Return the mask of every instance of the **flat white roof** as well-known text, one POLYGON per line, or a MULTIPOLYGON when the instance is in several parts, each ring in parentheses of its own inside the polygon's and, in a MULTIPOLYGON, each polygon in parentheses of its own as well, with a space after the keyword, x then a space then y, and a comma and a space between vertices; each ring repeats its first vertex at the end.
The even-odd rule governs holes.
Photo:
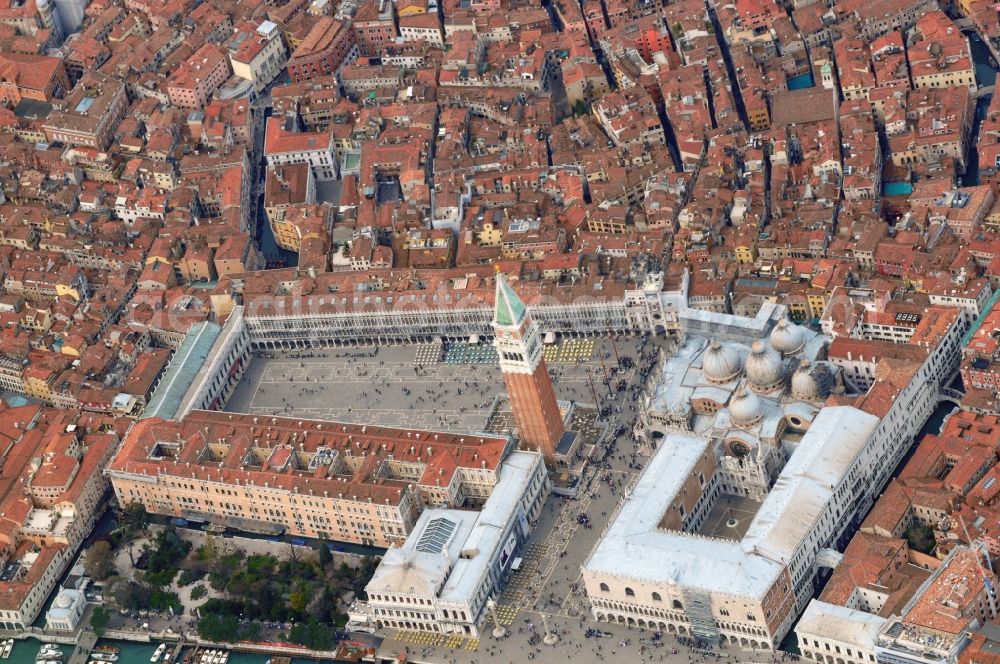
POLYGON ((709 448, 709 440, 694 434, 668 433, 584 568, 591 572, 661 583, 672 583, 716 593, 763 598, 825 510, 835 489, 879 422, 879 418, 849 406, 822 408, 756 514, 742 542, 737 542, 657 529, 658 524, 702 453, 709 448))
POLYGON ((786 310, 784 305, 764 301, 754 318, 687 307, 678 311, 678 319, 686 333, 702 335, 710 334, 724 340, 733 340, 750 341, 763 336, 769 332, 778 319, 783 318, 786 310))
POLYGON ((745 551, 758 553, 787 564, 820 516, 833 495, 833 491, 846 475, 856 457, 860 454, 879 422, 876 416, 849 406, 834 406, 821 409, 791 456, 759 509, 742 542, 745 551))
POLYGON ((737 595, 755 596, 770 587, 782 570, 781 566, 762 557, 746 555, 737 542, 658 530, 657 526, 688 475, 709 445, 709 440, 690 434, 675 433, 667 436, 645 470, 628 499, 585 565, 587 571, 663 583, 676 583, 709 591, 721 591, 737 595))
POLYGON ((475 555, 468 558, 461 558, 457 561, 440 594, 441 600, 472 604, 472 598, 479 592, 489 571, 489 565, 495 553, 504 544, 500 539, 512 519, 516 518, 520 503, 526 492, 538 458, 537 454, 517 451, 511 454, 501 466, 499 479, 479 514, 471 531, 460 547, 462 551, 476 551, 475 555))
POLYGON ((395 592, 437 597, 443 601, 470 605, 486 579, 493 556, 503 544, 501 537, 518 512, 540 458, 536 453, 515 451, 501 463, 497 482, 481 511, 446 509, 428 509, 423 512, 403 545, 388 550, 367 588, 369 592, 395 592), (426 543, 445 540, 440 551, 429 551, 426 543), (425 537, 430 525, 436 533, 425 537), (445 522, 451 522, 452 528, 441 528, 445 522), (418 548, 422 540, 426 544, 418 548))
POLYGON ((808 605, 795 630, 797 634, 803 634, 822 639, 858 645, 863 650, 874 651, 880 630, 887 621, 880 616, 813 599, 808 605))

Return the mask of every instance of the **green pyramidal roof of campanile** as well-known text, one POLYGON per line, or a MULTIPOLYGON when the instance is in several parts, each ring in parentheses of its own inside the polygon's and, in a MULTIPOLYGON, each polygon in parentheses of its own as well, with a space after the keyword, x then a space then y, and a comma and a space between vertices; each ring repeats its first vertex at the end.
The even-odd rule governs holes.
POLYGON ((526 315, 526 306, 515 293, 501 273, 496 276, 496 296, 494 324, 502 326, 518 326, 526 315))

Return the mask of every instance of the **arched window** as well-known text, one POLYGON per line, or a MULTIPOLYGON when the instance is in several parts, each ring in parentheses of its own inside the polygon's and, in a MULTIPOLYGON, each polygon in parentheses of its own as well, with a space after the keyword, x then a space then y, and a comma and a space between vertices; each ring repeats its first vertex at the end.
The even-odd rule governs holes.
POLYGON ((634 590, 629 587, 625 587, 625 595, 628 597, 635 597, 635 593, 634 590))
POLYGON ((683 606, 681 602, 679 600, 675 599, 672 603, 672 607, 675 609, 679 610, 683 610, 683 606))
POLYGON ((609 586, 605 583, 601 582, 603 583, 600 583, 600 590, 603 592, 609 592, 609 586))
POLYGON ((662 599, 661 595, 657 592, 652 592, 652 600, 658 602, 662 601, 662 599))

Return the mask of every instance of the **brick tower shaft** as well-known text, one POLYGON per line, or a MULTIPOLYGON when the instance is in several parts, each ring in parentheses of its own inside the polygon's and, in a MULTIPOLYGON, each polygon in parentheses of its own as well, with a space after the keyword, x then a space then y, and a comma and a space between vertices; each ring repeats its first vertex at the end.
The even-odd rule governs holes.
POLYGON ((542 453, 548 466, 554 466, 556 448, 565 430, 562 417, 551 381, 543 360, 533 374, 505 373, 504 379, 520 439, 529 447, 542 453))
POLYGON ((523 303, 512 290, 502 275, 497 274, 496 307, 493 325, 496 335, 494 343, 497 350, 519 439, 525 447, 539 451, 550 468, 555 466, 557 445, 565 431, 564 421, 558 405, 553 385, 542 356, 542 345, 539 331, 523 303))

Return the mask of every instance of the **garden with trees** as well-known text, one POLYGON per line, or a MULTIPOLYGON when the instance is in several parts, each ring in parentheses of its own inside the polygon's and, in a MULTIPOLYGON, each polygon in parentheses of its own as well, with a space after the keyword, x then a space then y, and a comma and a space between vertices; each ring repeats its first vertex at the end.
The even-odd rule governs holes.
POLYGON ((149 543, 143 546, 137 558, 132 541, 146 532, 149 522, 148 515, 141 503, 132 503, 119 511, 119 526, 107 539, 97 540, 87 551, 86 570, 89 577, 104 584, 106 591, 122 609, 132 612, 147 610, 164 611, 171 609, 179 613, 183 608, 176 593, 170 591, 171 582, 179 570, 179 564, 190 551, 191 544, 183 540, 174 528, 167 528, 156 534, 149 543), (115 549, 126 547, 136 573, 133 579, 119 576, 114 564, 115 549))
POLYGON ((198 631, 201 638, 230 642, 243 639, 254 640, 267 625, 293 623, 284 636, 287 640, 315 649, 329 649, 336 644, 336 629, 344 625, 347 616, 341 610, 345 597, 360 595, 373 574, 378 561, 365 557, 356 570, 345 564, 335 565, 328 547, 322 542, 316 556, 296 556, 281 560, 272 555, 244 556, 241 552, 221 553, 212 545, 202 546, 193 556, 195 568, 205 572, 210 586, 223 595, 209 600, 199 607, 198 631))
MULTIPOLYGON (((185 610, 177 590, 189 595, 188 612, 196 616, 199 636, 219 643, 275 637, 319 650, 335 647, 337 630, 346 623, 345 609, 351 598, 361 596, 377 565, 377 560, 365 556, 356 567, 335 563, 330 547, 324 541, 307 553, 299 547, 276 545, 279 555, 248 555, 239 550, 224 549, 220 540, 209 536, 197 549, 173 525, 149 528, 149 518, 141 504, 133 503, 119 510, 119 526, 108 539, 95 542, 87 551, 86 568, 90 577, 105 584, 105 594, 113 598, 119 608, 131 613, 147 610, 180 614, 185 610), (120 577, 115 567, 115 553, 126 548, 135 573, 129 579, 125 569, 120 577), (149 540, 136 547, 135 539, 145 535, 149 540)), ((91 623, 95 630, 106 629, 110 614, 103 612, 92 614, 91 623)))

